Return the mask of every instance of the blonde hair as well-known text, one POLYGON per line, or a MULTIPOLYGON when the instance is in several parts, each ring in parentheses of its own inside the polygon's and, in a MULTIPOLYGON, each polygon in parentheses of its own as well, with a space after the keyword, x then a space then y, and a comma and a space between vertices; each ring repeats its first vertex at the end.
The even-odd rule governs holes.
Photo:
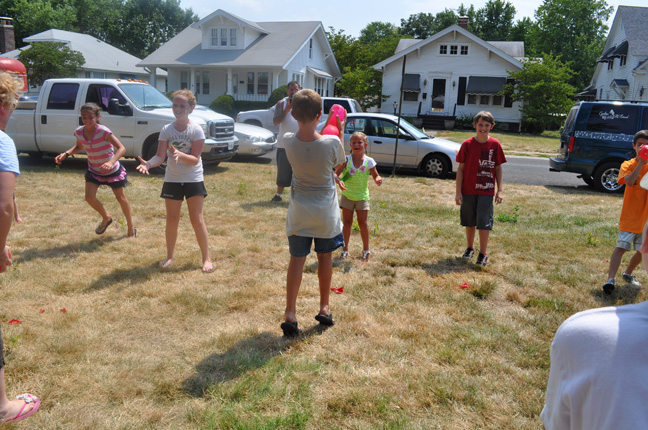
POLYGON ((302 89, 294 94, 292 104, 292 116, 299 122, 305 123, 313 120, 322 112, 322 103, 320 95, 315 91, 308 89, 302 89))
MULTIPOLYGON (((358 137, 363 141, 365 148, 365 150, 368 145, 368 139, 365 133, 358 131, 357 131, 353 133, 350 138, 349 141, 351 143, 354 137, 358 137)), ((352 153, 352 149, 351 149, 349 153, 352 153)))
POLYGON ((6 72, 0 72, 0 102, 4 107, 4 105, 17 103, 20 96, 19 92, 23 87, 23 83, 18 79, 12 75, 6 72))
POLYGON ((180 89, 182 90, 177 90, 172 93, 172 99, 176 97, 176 96, 180 96, 186 98, 190 106, 195 107, 197 103, 197 100, 193 92, 187 89, 180 89))
POLYGON ((473 123, 477 123, 481 119, 491 124, 495 124, 495 121, 493 116, 490 112, 486 111, 480 111, 474 116, 473 123))

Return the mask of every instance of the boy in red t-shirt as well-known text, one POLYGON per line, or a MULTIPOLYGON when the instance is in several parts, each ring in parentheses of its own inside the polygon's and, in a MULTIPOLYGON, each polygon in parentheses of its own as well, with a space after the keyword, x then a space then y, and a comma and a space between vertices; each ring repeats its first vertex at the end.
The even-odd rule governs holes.
POLYGON ((461 225, 466 228, 467 247, 463 255, 463 259, 471 259, 474 254, 474 242, 476 230, 479 230, 480 251, 476 263, 485 267, 488 262, 487 248, 490 231, 493 225, 493 196, 497 205, 502 202, 502 165, 506 160, 500 142, 488 135, 495 125, 493 116, 490 112, 482 111, 474 116, 473 126, 476 130, 476 136, 464 141, 457 155, 456 159, 459 164, 456 177, 456 204, 461 206, 460 213, 461 225))
POLYGON ((633 140, 633 148, 638 156, 622 163, 618 177, 618 183, 626 185, 620 218, 617 244, 610 258, 608 279, 603 285, 603 289, 606 294, 611 294, 615 287, 615 277, 621 262, 624 253, 634 248, 636 252, 631 258, 626 269, 622 275, 623 279, 632 286, 639 287, 640 283, 632 272, 642 260, 640 249, 642 245, 642 233, 648 217, 648 191, 642 188, 639 184, 642 178, 648 171, 647 161, 639 156, 639 151, 642 145, 648 144, 648 130, 643 130, 636 133, 633 140))

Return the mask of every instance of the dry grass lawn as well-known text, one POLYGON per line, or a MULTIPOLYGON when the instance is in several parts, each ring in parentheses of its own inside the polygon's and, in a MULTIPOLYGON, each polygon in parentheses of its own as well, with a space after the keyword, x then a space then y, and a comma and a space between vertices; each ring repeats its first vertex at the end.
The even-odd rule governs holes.
MULTIPOLYGON (((382 188, 372 187, 371 234, 372 262, 362 264, 360 232, 353 231, 348 262, 334 259, 333 285, 346 287, 342 295, 332 295, 332 309, 338 324, 323 332, 313 318, 319 308, 315 255, 309 256, 298 303, 298 318, 306 336, 290 342, 281 337, 288 252, 284 226, 288 203, 272 204, 275 167, 251 162, 207 167, 205 214, 216 271, 206 276, 200 272, 200 253, 184 207, 174 267, 162 271, 155 266, 165 255, 163 200, 159 198, 163 177, 136 174, 134 161, 125 162, 133 185, 125 190, 134 212, 139 237, 127 240, 125 227, 115 222, 102 237, 93 232, 100 218, 83 200, 85 160, 71 160, 56 170, 52 158, 35 163, 21 157, 23 174, 18 178, 16 194, 24 223, 13 226, 9 239, 16 266, 0 277, 1 323, 6 346, 8 394, 32 392, 44 400, 40 411, 15 429, 539 429, 552 338, 560 322, 581 309, 646 300, 646 290, 622 286, 609 298, 600 291, 614 243, 622 198, 583 191, 505 184, 505 202, 495 210, 505 222, 496 222, 489 249, 491 263, 483 270, 460 260, 466 242, 454 200, 454 182, 414 177, 385 178, 382 188), (10 319, 22 320, 22 324, 6 325, 10 319)), ((110 190, 100 190, 99 197, 116 219, 124 219, 110 190)), ((645 283, 645 272, 637 271, 645 283)))

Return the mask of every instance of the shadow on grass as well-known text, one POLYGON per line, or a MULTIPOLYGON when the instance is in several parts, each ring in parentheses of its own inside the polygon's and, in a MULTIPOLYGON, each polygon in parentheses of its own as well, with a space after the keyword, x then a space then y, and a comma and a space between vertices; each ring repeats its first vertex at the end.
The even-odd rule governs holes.
POLYGON ((240 155, 237 154, 231 161, 237 163, 245 163, 264 164, 268 164, 272 163, 273 159, 262 156, 240 155))
POLYGON ((124 237, 116 237, 104 236, 104 237, 93 239, 89 241, 83 241, 72 243, 65 245, 46 249, 38 248, 31 248, 23 250, 17 255, 16 262, 23 263, 38 259, 65 258, 71 258, 80 253, 90 253, 98 251, 106 244, 118 240, 122 240, 124 237))
POLYGON ((460 258, 456 257, 449 257, 430 264, 422 264, 421 268, 427 272, 432 277, 450 273, 471 272, 483 270, 483 267, 475 265, 460 258))
POLYGON ((637 303, 638 296, 641 290, 640 287, 635 287, 629 284, 621 285, 617 285, 612 294, 607 294, 599 287, 590 291, 590 293, 593 298, 604 306, 616 306, 620 305, 633 304, 637 303))
POLYGON ((192 397, 204 397, 211 386, 229 381, 237 378, 248 371, 261 368, 270 360, 286 351, 296 344, 305 340, 312 336, 321 334, 330 327, 318 324, 306 330, 299 336, 292 338, 288 338, 268 332, 264 332, 250 338, 242 340, 223 353, 209 355, 197 365, 195 374, 190 377, 183 382, 183 390, 192 397))
POLYGON ((583 183, 583 185, 573 186, 575 185, 546 185, 543 187, 550 191, 562 194, 581 194, 585 193, 589 195, 614 196, 623 197, 623 193, 619 194, 618 193, 612 194, 605 194, 595 190, 587 185, 583 183))
POLYGON ((132 285, 148 281, 156 276, 173 273, 175 274, 189 271, 198 270, 195 265, 189 264, 178 266, 173 266, 161 269, 156 262, 154 265, 150 265, 131 268, 126 270, 122 269, 116 269, 109 273, 99 276, 84 292, 90 292, 108 288, 118 283, 127 281, 132 285))
POLYGON ((240 204, 240 207, 244 210, 249 212, 254 208, 282 208, 287 210, 289 205, 289 197, 284 196, 283 200, 279 202, 271 201, 272 196, 265 198, 265 195, 263 200, 251 203, 240 204))

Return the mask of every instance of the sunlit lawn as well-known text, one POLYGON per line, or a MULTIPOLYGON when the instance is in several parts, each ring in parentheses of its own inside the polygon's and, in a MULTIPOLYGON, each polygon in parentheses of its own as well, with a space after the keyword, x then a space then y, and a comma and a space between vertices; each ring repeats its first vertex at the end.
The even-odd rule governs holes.
MULTIPOLYGON (((13 226, 9 241, 16 265, 0 277, 8 394, 31 392, 43 398, 41 410, 16 429, 538 429, 549 367, 549 346, 559 324, 576 311, 618 303, 632 303, 647 299, 646 290, 620 285, 611 297, 600 291, 615 240, 621 197, 574 189, 507 184, 504 204, 496 206, 497 221, 488 247, 492 262, 484 270, 459 259, 466 245, 454 199, 454 181, 407 177, 386 178, 380 188, 372 186, 371 235, 372 262, 362 263, 359 231, 352 232, 349 261, 334 260, 333 285, 344 287, 344 294, 332 296, 332 311, 338 323, 324 332, 313 320, 318 308, 316 257, 309 255, 298 302, 298 320, 307 335, 293 342, 282 339, 280 327, 285 303, 285 274, 289 258, 284 228, 288 203, 270 203, 274 188, 274 166, 250 162, 207 167, 205 212, 216 273, 201 274, 199 250, 185 209, 181 221, 176 258, 170 271, 156 268, 165 255, 163 200, 159 196, 163 178, 135 174, 133 160, 126 163, 132 185, 125 191, 133 207, 139 237, 131 241, 118 221, 102 237, 93 233, 99 218, 83 199, 84 160, 71 160, 56 170, 51 158, 35 164, 21 158, 23 173, 18 179, 16 194, 24 223, 13 226)), ((117 220, 124 220, 110 190, 100 190, 99 197, 117 220)))

